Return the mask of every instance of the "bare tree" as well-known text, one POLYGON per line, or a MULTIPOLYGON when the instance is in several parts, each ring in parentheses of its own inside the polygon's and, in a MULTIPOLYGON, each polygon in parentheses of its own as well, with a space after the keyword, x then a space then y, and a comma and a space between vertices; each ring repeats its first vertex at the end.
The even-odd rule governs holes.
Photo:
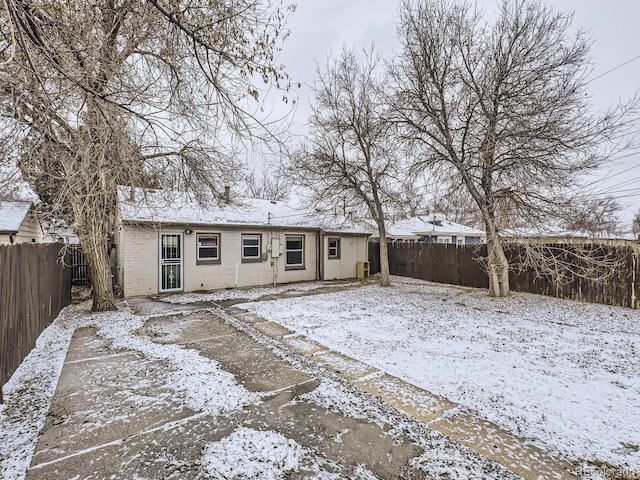
POLYGON ((619 224, 619 214, 621 206, 618 200, 610 196, 606 196, 601 198, 589 199, 585 199, 585 203, 579 205, 568 209, 569 217, 565 223, 565 227, 570 230, 581 230, 589 233, 595 244, 602 237, 617 235, 620 231, 619 224))
POLYGON ((342 213, 349 213, 361 219, 370 217, 378 229, 380 240, 381 274, 381 286, 390 285, 386 233, 386 219, 400 197, 396 175, 399 165, 397 145, 394 141, 396 137, 393 126, 386 121, 388 110, 382 91, 381 66, 380 56, 372 49, 359 56, 352 50, 344 48, 338 57, 329 57, 323 71, 318 66, 314 88, 315 100, 309 120, 310 133, 301 150, 295 156, 293 168, 297 181, 310 191, 312 203, 318 208, 334 209, 342 213))
POLYGON ((289 196, 291 188, 291 178, 277 166, 270 165, 264 168, 258 174, 255 170, 249 174, 246 181, 247 185, 246 187, 247 195, 252 198, 276 201, 286 201, 289 196))
POLYGON ((268 139, 272 135, 252 113, 250 99, 259 100, 262 86, 288 90, 287 76, 273 61, 281 40, 287 35, 283 22, 290 7, 274 6, 269 1, 201 2, 194 0, 111 0, 83 1, 54 4, 32 0, 12 0, 2 4, 0 20, 0 110, 4 143, 16 156, 24 177, 55 213, 69 216, 80 237, 94 290, 93 311, 114 309, 107 252, 117 212, 117 185, 168 187, 191 190, 201 202, 223 197, 223 188, 237 178, 239 165, 229 147, 239 135, 268 139))
POLYGON ((636 239, 640 239, 640 208, 634 215, 632 221, 632 232, 636 239))
POLYGON ((417 170, 428 170, 444 184, 449 184, 476 206, 487 233, 489 292, 493 297, 509 295, 509 262, 505 256, 500 236, 501 229, 524 226, 552 224, 564 221, 588 196, 579 192, 581 176, 602 166, 622 144, 604 148, 603 143, 632 131, 632 116, 637 117, 638 99, 597 116, 590 109, 587 92, 590 40, 581 31, 572 36, 570 32, 572 18, 532 0, 503 0, 494 22, 485 21, 472 3, 450 0, 402 0, 398 30, 403 50, 391 66, 395 119, 416 152, 415 166, 417 170))

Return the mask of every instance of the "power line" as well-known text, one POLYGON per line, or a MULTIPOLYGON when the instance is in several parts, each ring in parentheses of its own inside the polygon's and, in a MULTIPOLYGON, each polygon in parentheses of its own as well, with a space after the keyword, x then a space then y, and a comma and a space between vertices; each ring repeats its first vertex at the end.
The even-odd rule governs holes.
POLYGON ((637 55, 637 56, 601 74, 591 79, 584 84, 588 84, 624 66, 640 58, 640 55, 637 55))

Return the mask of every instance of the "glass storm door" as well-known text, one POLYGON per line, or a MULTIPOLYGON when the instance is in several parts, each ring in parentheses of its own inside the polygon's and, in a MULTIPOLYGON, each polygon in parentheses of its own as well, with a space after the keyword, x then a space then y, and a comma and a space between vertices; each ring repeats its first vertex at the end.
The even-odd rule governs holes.
POLYGON ((160 292, 177 291, 183 289, 182 282, 183 271, 182 250, 182 233, 174 234, 160 234, 160 292))

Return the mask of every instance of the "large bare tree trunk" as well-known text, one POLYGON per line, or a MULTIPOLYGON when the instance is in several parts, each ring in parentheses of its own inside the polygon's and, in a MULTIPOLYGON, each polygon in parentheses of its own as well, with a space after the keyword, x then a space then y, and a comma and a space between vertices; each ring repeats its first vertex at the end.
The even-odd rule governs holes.
POLYGON ((508 296, 510 292, 509 279, 509 265, 497 232, 488 230, 487 231, 488 269, 489 283, 489 295, 493 297, 504 297, 508 296))
POLYGON ((90 198, 85 202, 81 202, 80 198, 72 197, 72 201, 76 220, 78 224, 78 233, 93 290, 93 298, 92 311, 105 311, 116 310, 113 294, 110 264, 108 254, 108 227, 104 221, 104 212, 99 211, 99 206, 90 198))
POLYGON ((380 286, 386 287, 390 285, 389 260, 388 253, 387 237, 383 227, 379 229, 380 231, 380 263, 381 273, 380 286))

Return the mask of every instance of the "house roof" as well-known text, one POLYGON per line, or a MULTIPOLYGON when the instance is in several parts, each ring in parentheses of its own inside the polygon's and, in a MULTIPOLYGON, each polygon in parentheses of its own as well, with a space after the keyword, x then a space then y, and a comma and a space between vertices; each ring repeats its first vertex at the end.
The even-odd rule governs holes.
POLYGON ((617 235, 606 232, 591 232, 584 230, 569 230, 558 227, 551 226, 544 229, 508 229, 501 232, 502 236, 509 237, 532 238, 547 238, 570 239, 615 240, 624 240, 631 241, 636 240, 635 236, 629 233, 625 233, 617 235))
POLYGON ((431 235, 446 236, 485 237, 485 232, 480 230, 450 221, 442 216, 427 215, 429 216, 417 216, 391 223, 387 227, 387 235, 390 237, 404 237, 427 236, 431 235))
POLYGON ((133 189, 133 198, 129 187, 119 187, 120 216, 123 221, 133 223, 159 223, 193 225, 212 225, 276 227, 293 227, 319 229, 330 232, 369 234, 366 230, 343 218, 323 217, 314 212, 309 212, 289 206, 283 202, 258 199, 241 199, 228 204, 224 203, 206 207, 201 206, 192 196, 185 192, 174 191, 133 189))
POLYGON ((18 232, 33 203, 27 201, 9 200, 0 200, 0 232, 5 233, 14 234, 18 232))

